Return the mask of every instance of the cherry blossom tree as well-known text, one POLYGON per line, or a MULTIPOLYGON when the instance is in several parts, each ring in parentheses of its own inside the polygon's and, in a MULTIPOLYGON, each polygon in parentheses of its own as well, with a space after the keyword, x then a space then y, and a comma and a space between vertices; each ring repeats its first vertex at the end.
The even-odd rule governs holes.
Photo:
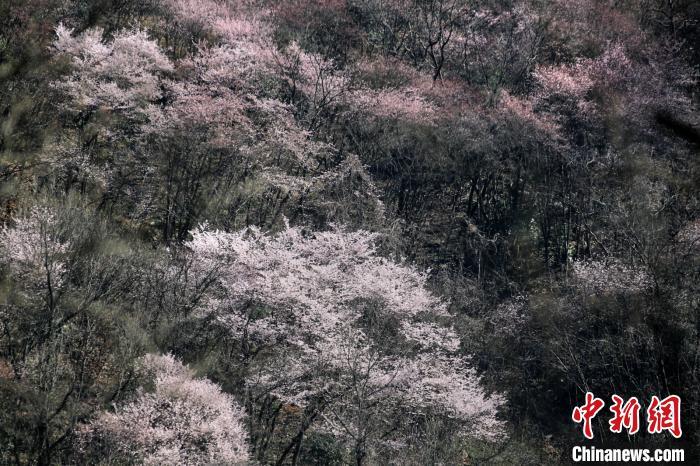
MULTIPOLYGON (((66 105, 71 112, 99 111, 90 124, 79 127, 74 149, 68 157, 58 154, 54 157, 69 165, 78 164, 82 172, 104 188, 106 199, 128 194, 135 205, 126 214, 138 220, 154 210, 159 211, 159 225, 165 239, 183 239, 196 222, 195 210, 215 195, 233 199, 235 204, 253 202, 271 205, 266 223, 275 224, 286 206, 296 209, 288 213, 294 216, 318 211, 324 204, 337 211, 338 202, 319 203, 316 193, 330 191, 348 165, 332 145, 315 135, 316 125, 337 110, 348 90, 349 79, 332 61, 301 49, 295 42, 279 51, 272 39, 272 31, 263 11, 254 11, 242 5, 202 0, 194 1, 177 0, 163 4, 178 21, 195 24, 212 35, 209 40, 200 40, 178 60, 170 60, 144 30, 118 31, 111 40, 104 40, 98 28, 76 35, 60 25, 53 49, 71 59, 70 74, 53 84, 70 98, 66 105), (111 156, 110 145, 120 143, 120 152, 128 148, 126 156, 111 156), (244 182, 258 187, 252 191, 234 193, 244 182), (96 127, 105 137, 96 145, 91 133, 96 127), (126 121, 112 119, 112 115, 124 116, 126 121), (123 186, 136 180, 141 182, 136 186, 123 186), (250 202, 242 197, 256 196, 250 202), (121 144, 130 137, 130 145, 121 144), (85 138, 91 143, 79 145, 85 138), (309 208, 301 206, 309 200, 309 208)), ((357 105, 366 111, 415 119, 424 108, 428 120, 432 109, 415 91, 383 92, 357 105), (415 105, 403 103, 404 98, 415 101, 415 105)), ((372 204, 377 200, 364 189, 354 189, 352 194, 372 204)))
POLYGON ((689 250, 699 249, 698 248, 700 245, 700 220, 694 220, 689 222, 688 222, 680 229, 676 235, 676 240, 681 244, 687 246, 689 250))
POLYGON ((294 449, 297 453, 307 429, 328 430, 348 440, 358 464, 389 434, 412 421, 397 413, 410 405, 419 412, 425 410, 463 421, 468 435, 492 437, 500 432, 495 416, 501 398, 485 396, 467 360, 459 353, 460 340, 445 322, 449 317, 444 304, 426 289, 427 276, 411 267, 395 263, 379 256, 374 245, 378 235, 363 231, 346 232, 339 229, 323 232, 314 232, 288 227, 275 236, 268 236, 255 229, 232 233, 197 229, 188 245, 201 261, 202 270, 220 267, 219 293, 214 294, 202 312, 211 316, 237 340, 241 353, 241 364, 249 368, 246 381, 253 399, 271 395, 282 402, 305 408, 299 431, 283 454, 283 458, 294 449))
POLYGON ((103 30, 99 28, 88 29, 78 34, 59 23, 52 47, 59 61, 67 59, 67 73, 50 83, 58 93, 57 105, 68 117, 65 124, 70 128, 61 144, 49 148, 42 155, 46 162, 64 169, 66 179, 77 178, 83 183, 97 186, 108 191, 120 182, 114 177, 132 157, 143 131, 155 122, 160 114, 160 102, 165 98, 169 74, 174 71, 174 65, 146 31, 138 29, 117 31, 110 40, 105 40, 103 30), (114 144, 134 137, 130 145, 133 150, 114 159, 114 144))
POLYGON ((83 428, 84 442, 102 442, 110 449, 113 459, 134 460, 150 465, 178 465, 221 464, 231 465, 246 463, 249 458, 247 439, 243 421, 245 414, 232 398, 209 380, 194 377, 193 372, 171 355, 158 355, 150 354, 143 358, 143 371, 153 378, 153 391, 140 388, 134 400, 116 406, 114 412, 104 412, 83 428))
POLYGON ((651 279, 642 267, 630 266, 619 260, 613 259, 601 260, 575 261, 572 265, 573 275, 578 285, 592 293, 635 293, 642 292, 652 285, 651 279))
POLYGON ((419 89, 407 87, 408 88, 371 90, 362 90, 354 91, 351 97, 351 106, 361 113, 383 118, 427 124, 433 123, 436 118, 438 112, 434 105, 427 100, 421 93, 419 89))
POLYGON ((72 35, 73 31, 60 24, 56 30, 57 38, 53 45, 57 53, 70 57, 71 72, 66 79, 55 83, 55 86, 65 91, 79 108, 100 108, 110 111, 126 113, 134 113, 142 110, 148 104, 162 97, 160 82, 164 74, 173 70, 173 65, 151 38, 143 30, 119 31, 110 42, 103 41, 103 31, 99 29, 90 29, 76 36, 72 35))
POLYGON ((5 260, 14 272, 25 279, 28 285, 33 285, 43 289, 49 294, 48 301, 53 301, 53 293, 59 292, 66 280, 67 270, 66 263, 71 245, 69 238, 62 234, 58 217, 55 213, 44 207, 33 207, 26 217, 18 218, 13 228, 3 228, 0 232, 0 242, 5 253, 5 260))

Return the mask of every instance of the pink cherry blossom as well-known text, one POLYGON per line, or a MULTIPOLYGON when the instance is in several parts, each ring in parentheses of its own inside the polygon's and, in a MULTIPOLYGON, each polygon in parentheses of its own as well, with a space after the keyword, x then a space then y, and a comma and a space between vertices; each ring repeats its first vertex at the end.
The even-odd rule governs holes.
POLYGON ((57 87, 64 90, 78 106, 98 107, 114 111, 131 112, 137 111, 147 103, 160 98, 161 94, 160 84, 163 74, 172 70, 173 66, 157 45, 144 31, 138 30, 118 32, 110 43, 102 41, 102 29, 91 29, 73 38, 71 30, 59 25, 56 30, 57 38, 53 45, 56 51, 71 58, 72 72, 66 79, 53 83, 57 87))
POLYGON ((245 463, 249 458, 249 448, 243 422, 245 414, 229 394, 223 393, 217 385, 205 379, 195 378, 191 370, 184 366, 171 355, 151 355, 143 358, 143 369, 154 378, 154 391, 150 392, 140 388, 135 400, 116 406, 114 412, 105 412, 101 414, 83 429, 82 433, 86 440, 104 439, 118 457, 131 459, 150 465, 194 465, 215 463, 231 465, 245 463))
POLYGON ((278 354, 274 359, 262 359, 246 380, 251 390, 271 393, 287 402, 305 407, 307 399, 321 396, 329 400, 326 424, 317 427, 336 429, 338 425, 348 426, 349 393, 354 393, 359 379, 366 380, 366 396, 384 400, 383 405, 394 406, 392 400, 414 406, 418 409, 434 409, 448 416, 460 419, 472 427, 467 432, 474 435, 497 432, 495 416, 500 399, 486 397, 479 387, 478 378, 459 354, 459 338, 445 322, 449 317, 445 303, 427 290, 427 276, 411 266, 394 262, 378 255, 375 244, 377 234, 364 231, 349 232, 338 229, 312 232, 289 227, 275 235, 266 235, 253 228, 235 233, 197 229, 188 245, 198 259, 202 271, 218 269, 220 292, 212 296, 201 313, 214 316, 234 337, 247 339, 247 347, 264 347, 278 354), (377 330, 365 327, 364 313, 370 305, 385 325, 395 322, 404 348, 401 357, 384 350, 372 334, 377 330), (261 305, 270 310, 261 316, 253 311, 261 305))

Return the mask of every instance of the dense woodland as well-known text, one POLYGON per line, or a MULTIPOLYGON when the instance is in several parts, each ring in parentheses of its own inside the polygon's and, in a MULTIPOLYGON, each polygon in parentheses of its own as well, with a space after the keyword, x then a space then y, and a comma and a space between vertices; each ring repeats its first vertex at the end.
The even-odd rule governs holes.
POLYGON ((689 462, 700 446, 700 125, 697 77, 700 63, 700 4, 689 0, 0 0, 0 464, 305 465, 557 464, 569 462, 571 446, 684 447, 689 462), (595 440, 586 442, 570 414, 589 391, 608 401, 612 394, 638 397, 645 409, 652 396, 681 396, 683 436, 610 433, 605 415, 595 420, 595 440))

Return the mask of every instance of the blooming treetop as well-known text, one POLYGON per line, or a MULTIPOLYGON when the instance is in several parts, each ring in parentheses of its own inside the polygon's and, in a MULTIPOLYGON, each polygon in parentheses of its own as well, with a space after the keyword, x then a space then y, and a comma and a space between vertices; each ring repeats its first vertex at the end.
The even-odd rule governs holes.
POLYGON ((421 93, 419 89, 407 87, 396 89, 362 90, 354 91, 350 98, 351 107, 360 111, 377 117, 403 120, 420 123, 431 124, 436 117, 437 109, 421 93))
POLYGON ((99 28, 88 30, 74 37, 71 30, 60 24, 56 30, 57 38, 54 43, 55 50, 70 57, 73 70, 66 80, 55 84, 64 90, 81 106, 93 107, 101 107, 114 111, 130 112, 161 97, 160 81, 162 73, 173 70, 171 62, 161 51, 156 42, 150 39, 146 32, 139 30, 119 31, 111 42, 107 43, 102 40, 103 31, 99 28))
POLYGON ((647 272, 642 268, 628 265, 616 259, 609 259, 605 260, 599 260, 577 261, 573 262, 572 267, 573 275, 576 281, 577 285, 584 289, 597 293, 634 293, 641 292, 650 287, 652 282, 647 272))
POLYGON ((57 290, 64 282, 67 273, 66 260, 71 244, 69 240, 61 236, 59 222, 55 213, 45 207, 34 207, 27 215, 16 219, 13 227, 0 229, 0 249, 4 262, 8 263, 12 270, 26 280, 28 284, 52 287, 57 290))
POLYGON ((192 372, 171 355, 155 355, 149 354, 143 360, 144 369, 154 377, 154 392, 148 392, 141 389, 133 401, 116 407, 115 411, 103 413, 85 428, 83 434, 91 438, 100 437, 114 447, 118 454, 133 458, 149 465, 241 464, 249 459, 247 436, 243 425, 244 411, 234 401, 215 384, 205 379, 194 378, 192 372))
POLYGON ((268 236, 254 228, 234 233, 201 229, 193 232, 193 238, 188 244, 198 259, 202 272, 218 267, 220 292, 211 298, 203 312, 214 316, 233 336, 246 340, 246 347, 255 348, 255 354, 273 354, 274 363, 267 362, 251 372, 247 383, 255 390, 266 390, 288 402, 304 405, 312 398, 323 398, 328 407, 324 426, 350 434, 358 426, 353 424, 350 406, 367 405, 354 400, 354 405, 347 400, 352 392, 378 410, 400 405, 435 411, 471 423, 473 434, 496 433, 495 413, 500 401, 498 397, 487 398, 478 385, 478 380, 459 351, 459 337, 444 322, 449 315, 443 302, 426 289, 426 275, 409 266, 396 263, 378 255, 375 248, 376 234, 365 231, 348 232, 339 229, 314 233, 288 226, 275 236, 268 236), (359 380, 363 380, 361 394, 357 392, 359 380))

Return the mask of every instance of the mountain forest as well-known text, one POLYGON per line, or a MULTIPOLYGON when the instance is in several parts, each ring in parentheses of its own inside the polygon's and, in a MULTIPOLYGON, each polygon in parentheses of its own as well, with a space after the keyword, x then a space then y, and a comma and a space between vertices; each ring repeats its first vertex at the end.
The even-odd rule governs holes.
POLYGON ((691 465, 700 449, 700 2, 683 0, 0 0, 0 465, 543 465, 570 464, 575 446, 632 449, 683 448, 691 465), (639 431, 608 427, 613 397, 638 400, 639 431), (654 432, 651 413, 673 394, 680 402, 678 436, 662 422, 654 432), (585 418, 588 393, 606 402, 595 417, 585 418))

